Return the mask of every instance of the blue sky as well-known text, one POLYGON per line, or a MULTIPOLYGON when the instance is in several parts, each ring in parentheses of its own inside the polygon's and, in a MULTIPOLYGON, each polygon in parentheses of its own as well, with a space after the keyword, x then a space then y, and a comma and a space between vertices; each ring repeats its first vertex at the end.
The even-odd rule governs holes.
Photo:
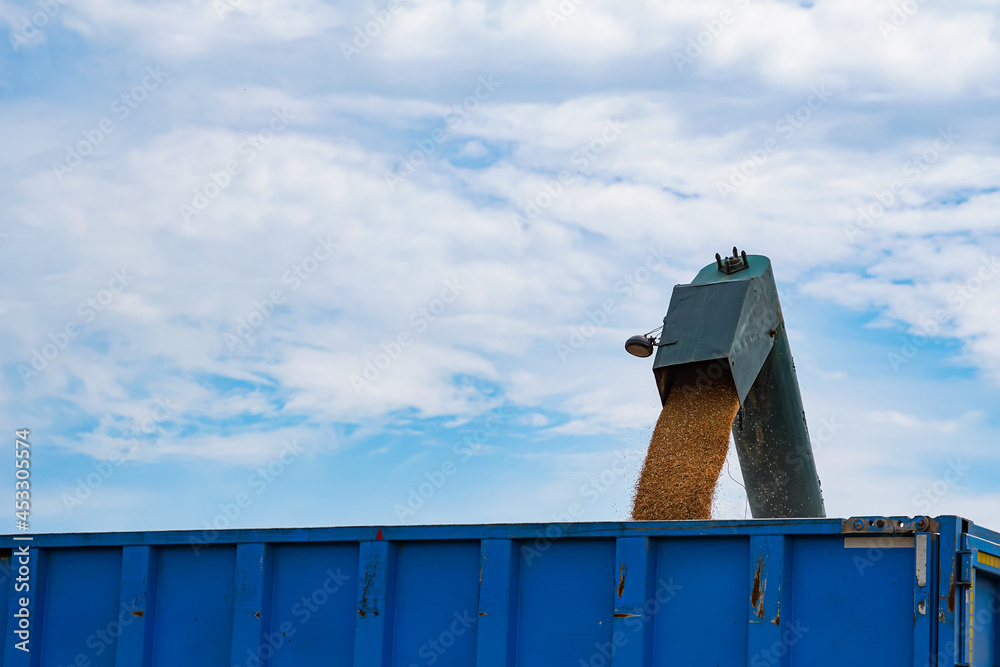
MULTIPOLYGON (((404 0, 332 6, 322 2, 56 0, 0 3, 0 134, 1 409, 7 429, 32 429, 33 530, 52 531, 624 519, 659 404, 648 362, 625 354, 623 340, 658 326, 673 288, 732 245, 772 258, 830 516, 955 514, 1000 527, 998 384, 1000 365, 1000 187, 996 3, 788 2, 769 0, 651 3, 404 0)), ((714 506, 719 518, 745 516, 738 461, 731 450, 714 506)), ((0 490, 13 493, 13 465, 0 490)))

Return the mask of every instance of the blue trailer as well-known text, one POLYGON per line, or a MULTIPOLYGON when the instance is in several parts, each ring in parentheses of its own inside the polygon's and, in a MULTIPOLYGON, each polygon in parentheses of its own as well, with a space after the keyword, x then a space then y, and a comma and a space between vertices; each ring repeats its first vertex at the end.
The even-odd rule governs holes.
POLYGON ((0 537, 7 611, 3 619, 2 665, 56 667, 345 666, 613 667, 650 665, 785 667, 865 665, 912 667, 997 664, 997 611, 1000 607, 1000 535, 955 516, 935 518, 873 517, 729 521, 355 527, 258 530, 51 534, 0 537))

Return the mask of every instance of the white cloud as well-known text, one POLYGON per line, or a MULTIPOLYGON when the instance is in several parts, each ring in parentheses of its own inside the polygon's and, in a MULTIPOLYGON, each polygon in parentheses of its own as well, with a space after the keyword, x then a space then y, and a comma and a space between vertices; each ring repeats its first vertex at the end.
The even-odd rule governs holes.
POLYGON ((886 424, 903 428, 932 431, 944 434, 952 434, 958 431, 966 421, 980 419, 983 413, 975 412, 969 412, 956 419, 941 421, 921 419, 917 416, 894 411, 875 411, 870 414, 871 419, 877 423, 886 424))
MULTIPOLYGON (((656 118, 678 118, 675 106, 660 96, 631 95, 562 105, 492 103, 464 131, 492 140, 520 140, 512 159, 481 170, 454 170, 440 157, 389 194, 382 177, 392 157, 350 140, 322 138, 293 125, 246 160, 237 150, 244 133, 190 127, 152 138, 117 162, 107 159, 85 165, 59 186, 47 171, 24 178, 18 220, 48 234, 61 229, 77 242, 60 250, 59 263, 79 267, 50 281, 65 296, 54 320, 19 329, 25 345, 35 345, 74 311, 75 303, 100 287, 100 276, 117 266, 135 267, 136 281, 92 327, 119 330, 114 354, 133 360, 164 354, 170 366, 240 377, 248 368, 274 378, 291 394, 288 410, 328 411, 327 417, 374 415, 410 406, 429 416, 482 410, 474 390, 455 388, 451 378, 464 374, 502 383, 514 396, 576 394, 560 406, 580 419, 555 428, 557 433, 619 428, 633 417, 627 409, 616 417, 614 392, 594 396, 577 382, 527 389, 516 373, 500 376, 497 355, 526 351, 538 343, 552 351, 586 320, 586 312, 610 298, 639 329, 653 326, 666 306, 668 285, 685 280, 706 260, 705 239, 738 239, 754 229, 755 244, 771 255, 783 279, 796 279, 814 259, 817 235, 831 240, 826 255, 846 259, 852 247, 842 235, 844 218, 815 210, 825 202, 866 190, 863 181, 877 176, 870 164, 856 170, 857 153, 814 140, 809 154, 791 148, 753 177, 763 185, 727 204, 718 199, 710 164, 739 162, 733 139, 686 133, 679 119, 663 126, 656 118), (573 152, 599 137, 611 117, 627 118, 625 130, 589 161, 529 229, 519 234, 508 220, 526 199, 545 191, 551 168, 573 168, 573 152), (254 341, 228 354, 222 336, 276 288, 288 299, 254 334, 254 341), (241 171, 203 211, 184 223, 178 211, 228 158, 240 160, 241 171), (415 342, 360 396, 349 381, 401 333, 414 334, 415 342), (296 291, 283 278, 325 234, 337 239, 339 253, 296 291), (413 320, 449 279, 458 277, 469 287, 425 334, 414 332, 413 320), (651 247, 674 257, 633 299, 614 288, 643 269, 651 247), (511 201, 509 208, 477 208, 460 191, 469 188, 511 201), (809 168, 842 175, 808 184, 798 176, 822 146, 824 161, 809 168), (613 246, 583 243, 579 231, 616 240, 613 246), (679 184, 697 196, 684 200, 662 189, 679 184), (82 266, 94 278, 86 291, 78 288, 82 266)), ((904 238, 867 269, 868 277, 820 272, 805 279, 803 292, 856 307, 885 309, 885 317, 915 324, 914 316, 948 300, 947 283, 983 249, 904 238)), ((999 331, 969 308, 946 330, 987 351, 999 331)), ((630 331, 604 328, 588 346, 618 347, 630 331)), ((90 352, 75 349, 66 371, 76 370, 90 352)), ((28 313, 35 296, 26 288, 17 307, 28 313)), ((222 104, 231 106, 232 91, 221 91, 222 104)), ((368 105, 381 108, 395 102, 370 99, 368 105)), ((429 106, 421 113, 434 117, 439 111, 429 106)), ((964 156, 959 145, 948 158, 964 156)))
MULTIPOLYGON (((0 301, 11 400, 62 400, 60 410, 96 416, 97 427, 53 440, 70 451, 102 456, 115 447, 115 428, 144 418, 149 396, 167 396, 181 408, 138 464, 161 461, 262 462, 285 437, 329 436, 317 450, 362 445, 385 460, 414 456, 406 445, 373 442, 401 420, 428 420, 456 430, 503 401, 526 413, 517 422, 539 443, 596 438, 644 446, 659 406, 649 367, 623 354, 623 339, 658 325, 673 287, 732 244, 772 257, 778 280, 795 286, 797 320, 790 321, 803 379, 848 395, 885 378, 907 385, 888 365, 849 369, 846 361, 881 345, 893 327, 918 350, 903 370, 927 372, 929 360, 966 364, 992 379, 1000 368, 1000 282, 976 274, 1000 253, 994 215, 1000 171, 995 134, 981 102, 996 96, 995 7, 987 2, 926 6, 885 38, 877 26, 893 3, 818 2, 811 8, 768 0, 748 4, 683 73, 671 58, 736 2, 631 5, 590 0, 553 27, 546 13, 567 3, 410 1, 351 64, 338 47, 385 5, 373 1, 349 11, 316 2, 285 6, 245 0, 219 18, 211 3, 79 0, 59 16, 97 54, 119 49, 129 61, 120 79, 111 64, 84 81, 94 96, 32 93, 19 96, 0 119, 11 130, 3 168, 5 293, 0 301), (62 182, 51 169, 150 61, 163 63, 168 82, 62 182), (392 191, 385 176, 490 75, 501 85, 392 191), (837 306, 855 309, 870 327, 824 354, 812 346, 827 324, 810 318, 837 306), (25 388, 15 374, 70 321, 82 330, 25 388), (92 320, 84 321, 79 304, 98 294, 123 267, 135 280, 92 320), (224 339, 278 289, 283 297, 232 350, 224 339), (854 235, 860 208, 874 205, 895 180, 905 185, 872 224, 854 235), (295 114, 288 126, 251 152, 243 142, 264 130, 276 108, 295 114), (321 238, 336 241, 336 253, 295 283, 321 238), (949 127, 958 137, 915 172, 909 168, 949 127), (570 341, 608 301, 607 321, 574 345, 570 341), (205 195, 230 160, 240 167, 216 196, 205 195), (434 313, 447 280, 468 287, 434 313), (652 250, 667 260, 635 288, 652 250), (482 169, 455 166, 452 157, 496 160, 482 169), (358 393, 350 380, 371 365, 373 380, 358 393), (828 86, 830 100, 808 107, 816 86, 828 86), (195 206, 199 195, 208 205, 185 221, 180 206, 195 206), (922 332, 958 351, 930 351, 922 332), (345 424, 358 429, 344 439, 326 431, 345 424), (925 328, 940 310, 946 315, 933 332, 925 328), (530 223, 519 231, 510 218, 517 212, 530 223), (719 186, 741 178, 725 198, 719 186)), ((901 512, 940 462, 940 435, 980 458, 987 425, 962 409, 934 413, 938 398, 916 397, 902 406, 884 395, 841 405, 824 394, 818 414, 852 415, 855 430, 818 450, 831 511, 861 513, 864 504, 901 512), (915 437, 919 459, 898 470, 915 437)), ((561 477, 538 492, 551 507, 572 497, 572 485, 561 477)), ((546 470, 593 471, 592 451, 579 460, 545 460, 546 470)), ((484 517, 516 518, 484 491, 474 504, 484 517)), ((971 486, 948 497, 970 503, 971 486)), ((507 455, 493 442, 483 459, 507 455)), ((61 33, 52 25, 45 48, 61 33)))
POLYGON ((81 0, 73 2, 71 8, 63 13, 66 26, 95 41, 108 40, 128 40, 135 47, 164 55, 205 56, 217 51, 220 44, 245 48, 268 43, 278 43, 315 36, 344 22, 342 14, 328 4, 312 0, 289 5, 261 0, 213 0, 209 2, 182 0, 148 3, 136 3, 123 0, 81 0))
POLYGON ((488 154, 488 148, 480 141, 470 141, 465 144, 459 153, 459 156, 471 158, 481 158, 488 154))

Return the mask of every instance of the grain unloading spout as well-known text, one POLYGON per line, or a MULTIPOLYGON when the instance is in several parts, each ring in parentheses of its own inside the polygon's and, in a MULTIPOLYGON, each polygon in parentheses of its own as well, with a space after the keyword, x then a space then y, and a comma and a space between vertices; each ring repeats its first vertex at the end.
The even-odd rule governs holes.
POLYGON ((689 285, 675 285, 658 342, 648 334, 631 338, 625 347, 635 356, 649 356, 655 350, 653 369, 661 400, 665 404, 679 370, 684 366, 711 382, 728 377, 735 387, 741 406, 732 427, 751 512, 757 518, 824 517, 825 511, 800 394, 769 258, 738 253, 734 247, 732 257, 715 256, 717 261, 703 268, 689 285))

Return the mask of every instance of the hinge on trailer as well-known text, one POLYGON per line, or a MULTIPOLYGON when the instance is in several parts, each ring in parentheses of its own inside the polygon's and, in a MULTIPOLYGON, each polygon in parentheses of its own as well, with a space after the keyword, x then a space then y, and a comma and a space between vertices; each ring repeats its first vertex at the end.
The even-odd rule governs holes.
POLYGON ((961 586, 972 586, 971 574, 973 569, 971 562, 972 550, 955 550, 957 561, 956 585, 961 586))
POLYGON ((938 522, 927 516, 904 517, 898 516, 893 517, 873 516, 865 517, 852 517, 843 521, 842 526, 842 534, 864 533, 893 534, 938 533, 940 529, 938 522))

